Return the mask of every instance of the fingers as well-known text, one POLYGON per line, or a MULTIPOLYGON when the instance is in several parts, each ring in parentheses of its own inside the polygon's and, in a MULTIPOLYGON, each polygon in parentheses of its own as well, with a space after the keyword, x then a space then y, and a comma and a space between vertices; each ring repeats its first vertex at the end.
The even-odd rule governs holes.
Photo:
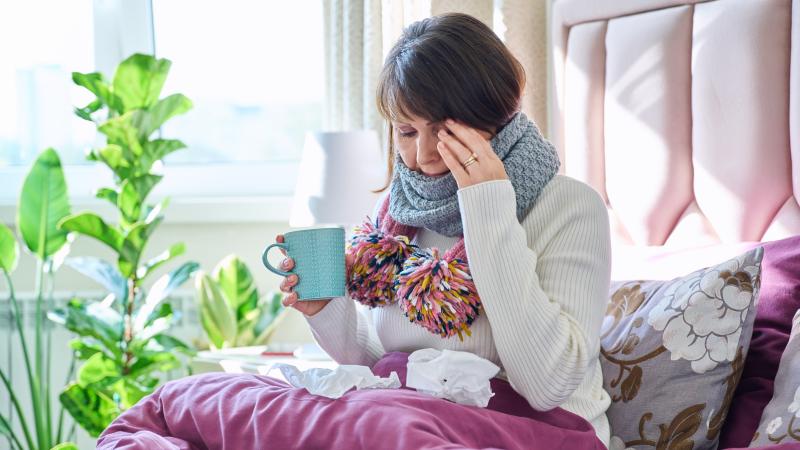
POLYGON ((297 284, 298 278, 296 274, 292 274, 284 278, 280 285, 280 291, 287 293, 291 293, 293 287, 297 284))
POLYGON ((444 123, 444 126, 456 136, 460 142, 468 151, 467 157, 474 152, 479 156, 491 150, 491 146, 488 144, 488 140, 475 129, 473 128, 448 118, 444 123))
POLYGON ((297 293, 293 292, 282 299, 282 302, 283 306, 289 307, 291 306, 298 301, 297 293))
MULTIPOLYGON (((284 237, 282 234, 278 234, 276 237, 276 242, 281 243, 285 242, 284 241, 284 237)), ((279 248, 285 257, 286 256, 286 252, 283 248, 279 248)))
POLYGON ((437 145, 437 149, 459 185, 460 186, 468 179, 468 175, 460 162, 449 148, 444 142, 440 141, 437 145))
POLYGON ((463 143, 454 136, 450 135, 443 129, 442 129, 437 133, 441 143, 444 143, 452 152, 457 159, 461 163, 471 156, 472 152, 469 148, 465 147, 463 143))

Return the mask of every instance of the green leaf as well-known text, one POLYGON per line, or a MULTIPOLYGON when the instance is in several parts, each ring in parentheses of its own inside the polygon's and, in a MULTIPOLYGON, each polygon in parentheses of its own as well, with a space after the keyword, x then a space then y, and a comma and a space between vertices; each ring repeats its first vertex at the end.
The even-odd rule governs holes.
POLYGON ((145 154, 151 158, 152 162, 163 159, 164 157, 173 152, 187 147, 181 140, 167 139, 155 139, 144 144, 145 154))
POLYGON ((19 246, 13 233, 12 230, 0 222, 0 269, 10 274, 16 269, 19 257, 19 246))
POLYGON ((137 360, 131 365, 130 372, 131 377, 137 377, 155 371, 167 372, 181 366, 180 360, 174 355, 166 352, 143 352, 138 355, 137 360))
POLYGON ((200 267, 198 263, 194 262, 186 262, 179 267, 164 275, 157 280, 151 288, 142 306, 136 314, 134 321, 134 330, 137 332, 141 331, 148 323, 154 320, 151 316, 158 306, 176 289, 188 280, 200 267))
POLYGON ((118 177, 123 179, 129 176, 131 169, 131 163, 128 158, 133 159, 133 155, 127 158, 125 152, 121 146, 116 144, 109 144, 105 147, 92 153, 93 159, 101 161, 115 173, 118 177))
POLYGON ((255 283, 251 273, 245 263, 235 255, 227 255, 216 267, 214 271, 213 276, 223 294, 231 309, 236 312, 237 319, 242 318, 257 307, 259 297, 255 283))
POLYGON ((166 121, 175 116, 180 114, 184 114, 192 108, 192 103, 187 97, 182 94, 174 94, 160 100, 153 106, 146 110, 138 110, 132 120, 140 131, 139 138, 145 140, 156 130, 160 128, 166 121))
POLYGON ((64 319, 64 324, 67 329, 81 336, 93 337, 102 343, 104 347, 117 357, 121 355, 120 343, 122 339, 122 327, 121 318, 118 313, 109 307, 98 302, 94 302, 87 305, 79 299, 72 299, 67 304, 66 309, 57 311, 64 319))
POLYGON ((40 154, 24 181, 19 202, 17 221, 20 236, 29 250, 43 260, 55 254, 67 241, 67 231, 57 228, 58 221, 70 214, 70 209, 66 184, 59 156, 53 148, 48 148, 40 154))
POLYGON ((116 267, 104 260, 94 257, 74 257, 67 259, 66 264, 73 269, 86 276, 98 282, 109 291, 114 294, 116 299, 123 302, 127 297, 127 281, 120 273, 116 267))
POLYGON ((74 108, 74 111, 77 116, 85 120, 94 122, 94 121, 91 115, 95 112, 99 110, 103 105, 103 101, 96 99, 83 108, 74 108))
POLYGON ((160 351, 169 352, 177 351, 190 356, 196 354, 196 351, 180 340, 172 336, 164 334, 158 334, 153 337, 152 341, 155 341, 160 347, 160 351))
POLYGON ((116 70, 113 82, 113 92, 122 99, 126 111, 149 107, 157 101, 171 65, 170 61, 166 59, 157 59, 150 55, 136 53, 122 61, 116 70))
POLYGON ((173 245, 167 250, 147 261, 144 266, 140 267, 137 272, 137 277, 141 280, 143 280, 156 269, 165 263, 178 256, 182 255, 185 251, 185 243, 178 243, 173 245))
POLYGON ((117 204, 118 194, 116 190, 109 188, 99 188, 95 194, 96 198, 103 199, 109 201, 112 205, 116 206, 117 204))
POLYGON ((113 357, 113 355, 109 355, 105 349, 101 346, 99 344, 86 342, 80 338, 75 338, 70 341, 70 346, 74 351, 75 357, 79 360, 85 361, 95 354, 100 353, 104 353, 109 358, 113 357))
POLYGON ((77 375, 77 381, 79 385, 84 386, 97 383, 104 384, 104 381, 110 378, 115 380, 122 375, 114 361, 107 358, 101 353, 94 353, 80 368, 77 375))
POLYGON ((115 144, 121 147, 129 162, 133 160, 125 154, 128 152, 136 158, 141 157, 143 150, 142 145, 138 137, 138 130, 131 122, 134 113, 129 112, 122 115, 110 119, 98 127, 98 131, 106 135, 109 144, 115 144))
POLYGON ((200 306, 199 311, 201 318, 201 323, 213 345, 217 348, 222 348, 226 344, 231 345, 235 342, 237 333, 237 326, 235 314, 223 297, 222 293, 214 280, 206 274, 202 273, 196 276, 196 288, 198 293, 197 298, 200 306))
POLYGON ((133 223, 138 220, 141 212, 141 207, 142 203, 138 193, 134 185, 130 181, 130 179, 124 179, 121 185, 121 191, 118 200, 117 206, 125 220, 129 223, 133 223))
POLYGON ((145 222, 140 222, 135 225, 128 232, 122 242, 120 250, 120 257, 118 265, 122 273, 126 278, 130 278, 136 272, 141 255, 150 236, 161 222, 163 221, 163 217, 159 217, 149 223, 145 222))
POLYGON ((75 444, 71 442, 65 442, 57 445, 51 448, 53 449, 50 450, 79 450, 76 444, 75 444))
POLYGON ((59 396, 61 403, 79 425, 92 437, 98 437, 107 426, 122 412, 115 402, 107 395, 93 386, 82 387, 76 383, 70 383, 59 396))
MULTIPOLYGON (((72 78, 74 83, 87 89, 91 92, 103 103, 109 106, 110 109, 119 114, 123 113, 123 106, 121 100, 109 90, 109 87, 102 74, 98 72, 84 74, 77 72, 72 72, 72 78)), ((93 102, 83 110, 94 107, 94 102, 93 102)), ((77 111, 76 114, 83 118, 77 111)))
POLYGON ((62 230, 73 231, 88 236, 92 237, 106 244, 117 252, 121 252, 122 249, 123 239, 119 231, 105 223, 101 217, 91 212, 82 212, 64 218, 58 225, 62 230))

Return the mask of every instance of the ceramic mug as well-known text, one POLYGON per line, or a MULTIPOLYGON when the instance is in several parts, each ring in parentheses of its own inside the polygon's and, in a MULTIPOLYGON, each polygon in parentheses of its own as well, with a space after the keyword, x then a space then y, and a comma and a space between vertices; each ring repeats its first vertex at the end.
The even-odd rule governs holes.
POLYGON ((298 282, 293 289, 298 295, 298 301, 326 299, 345 296, 346 275, 345 270, 345 229, 341 227, 326 227, 295 230, 284 233, 284 243, 270 243, 262 253, 262 261, 266 268, 274 273, 285 277, 295 273, 298 277, 298 282), (274 246, 284 249, 288 257, 294 259, 294 268, 290 271, 284 271, 276 268, 268 262, 268 253, 274 246))

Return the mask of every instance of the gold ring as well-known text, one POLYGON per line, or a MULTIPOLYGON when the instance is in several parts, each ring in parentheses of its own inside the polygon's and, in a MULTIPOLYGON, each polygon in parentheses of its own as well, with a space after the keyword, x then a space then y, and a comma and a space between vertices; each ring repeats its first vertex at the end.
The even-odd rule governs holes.
POLYGON ((476 163, 477 162, 476 155, 474 152, 467 160, 462 163, 462 166, 465 168, 472 164, 476 163))

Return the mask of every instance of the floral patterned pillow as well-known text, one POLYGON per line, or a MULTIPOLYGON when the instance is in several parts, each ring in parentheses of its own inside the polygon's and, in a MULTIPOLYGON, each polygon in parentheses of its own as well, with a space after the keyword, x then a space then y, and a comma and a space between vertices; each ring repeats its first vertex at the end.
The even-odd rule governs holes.
POLYGON ((763 248, 759 247, 726 262, 668 281, 632 281, 611 283, 611 298, 602 328, 601 343, 601 361, 605 388, 612 398, 608 413, 612 435, 610 449, 716 449, 720 431, 740 376, 751 336, 760 282, 763 248))
POLYGON ((773 397, 765 409, 760 421, 758 428, 749 447, 752 448, 790 442, 800 442, 800 309, 794 316, 791 336, 786 348, 783 353, 775 380, 773 397))

